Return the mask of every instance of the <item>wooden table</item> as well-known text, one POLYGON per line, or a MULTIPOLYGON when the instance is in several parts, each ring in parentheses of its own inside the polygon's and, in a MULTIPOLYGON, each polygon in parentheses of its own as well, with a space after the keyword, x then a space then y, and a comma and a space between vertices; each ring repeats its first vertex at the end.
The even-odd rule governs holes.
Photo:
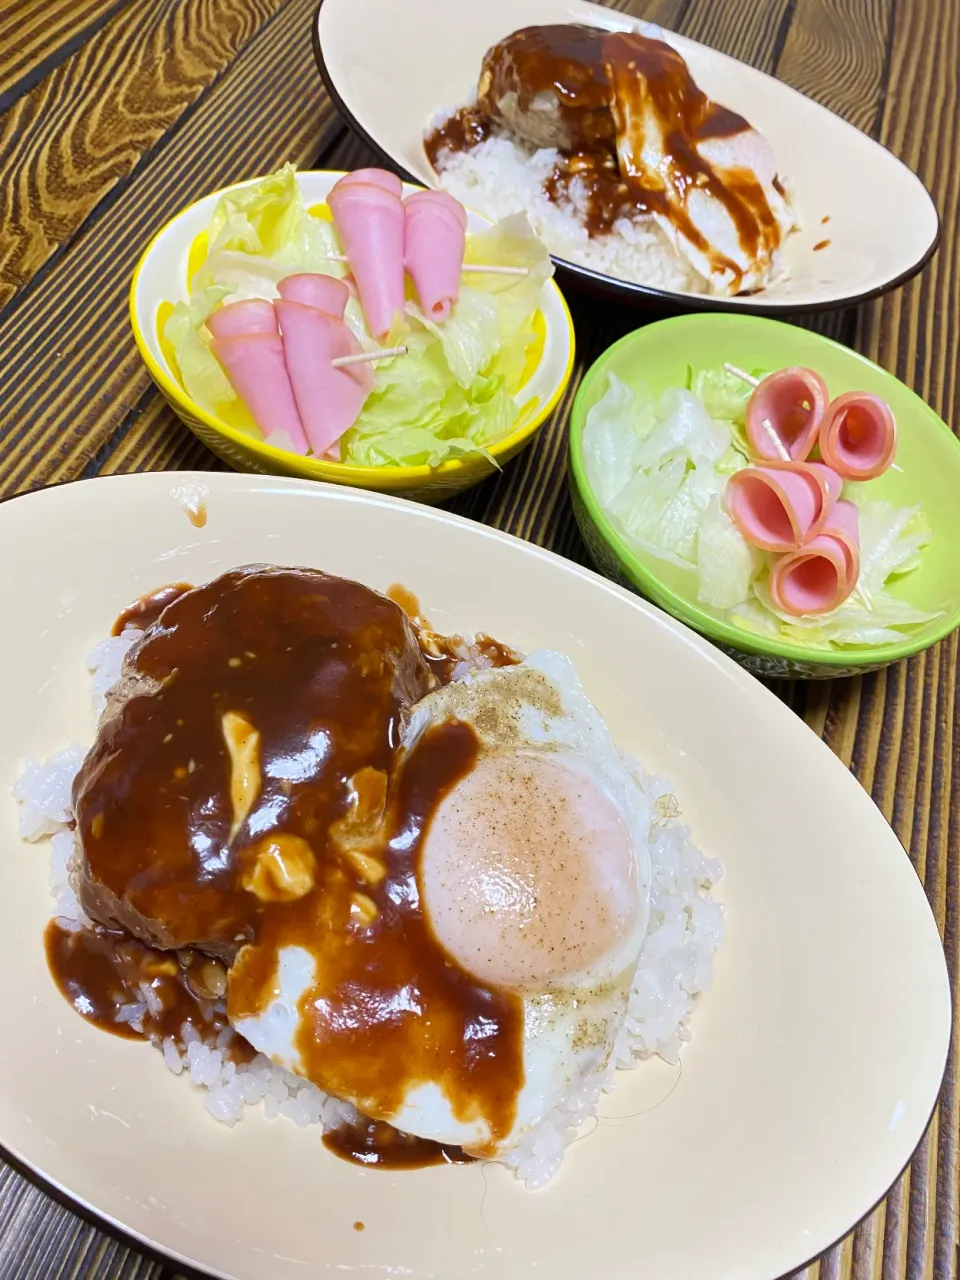
MULTIPOLYGON (((2 0, 0 24, 0 498, 76 478, 146 469, 209 469, 220 465, 183 428, 154 390, 135 350, 126 315, 126 290, 136 258, 152 232, 184 205, 210 190, 292 160, 303 166, 353 168, 372 159, 338 119, 315 70, 310 37, 316 0, 2 0)), ((922 176, 944 218, 940 252, 918 279, 885 300, 809 323, 865 353, 915 388, 948 422, 955 421, 960 320, 954 291, 960 227, 960 3, 955 0, 615 0, 614 6, 704 41, 788 81, 884 143, 922 176)), ((960 939, 960 798, 951 794, 960 756, 957 706, 957 635, 934 649, 875 676, 831 683, 779 685, 775 690, 822 736, 869 790, 911 854, 944 937, 956 995, 960 939)), ((800 1274, 807 1280, 956 1278, 958 1271, 958 1134, 957 1033, 939 1110, 909 1170, 857 1231, 800 1274)), ((605 346, 638 323, 637 316, 572 300, 580 344, 576 374, 554 420, 518 462, 454 503, 455 509, 582 561, 586 556, 571 514, 565 479, 565 419, 581 373, 605 346)), ((174 1271, 76 1216, 10 1168, 0 1164, 0 1279, 174 1280, 174 1271)))

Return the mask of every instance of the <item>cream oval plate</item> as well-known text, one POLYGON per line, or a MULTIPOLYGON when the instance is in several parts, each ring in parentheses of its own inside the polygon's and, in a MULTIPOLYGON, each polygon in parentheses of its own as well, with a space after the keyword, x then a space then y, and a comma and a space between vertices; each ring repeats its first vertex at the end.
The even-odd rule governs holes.
POLYGON ((314 565, 382 589, 399 581, 417 594, 430 621, 445 632, 482 629, 527 651, 545 645, 570 654, 621 747, 671 779, 699 846, 726 864, 719 891, 728 923, 714 981, 697 1010, 681 1073, 655 1060, 621 1075, 594 1131, 572 1145, 558 1178, 544 1192, 526 1192, 502 1166, 446 1166, 398 1174, 360 1169, 329 1155, 315 1132, 251 1113, 232 1131, 212 1121, 193 1087, 172 1075, 149 1046, 111 1037, 81 1021, 57 992, 46 969, 42 935, 50 909, 45 852, 18 840, 14 801, 2 804, 4 893, 0 896, 0 1008, 8 1049, 0 1058, 0 1145, 85 1206, 175 1258, 231 1280, 295 1280, 334 1272, 367 1276, 625 1279, 642 1272, 661 1280, 762 1280, 791 1271, 846 1232, 885 1192, 909 1159, 930 1117, 943 1073, 950 1028, 950 1000, 943 950, 928 903, 907 856, 875 806, 838 759, 764 687, 682 625, 614 585, 550 553, 446 513, 337 487, 234 474, 157 474, 95 480, 23 496, 0 507, 4 617, 2 686, 5 721, 0 772, 8 789, 23 758, 92 739, 85 655, 130 600, 166 582, 200 581, 250 561, 314 565), (201 488, 209 517, 195 529, 185 510, 201 488))
POLYGON ((769 139, 780 169, 792 183, 802 230, 789 238, 785 252, 790 276, 753 296, 726 298, 637 285, 558 259, 586 287, 637 301, 659 299, 694 307, 773 313, 822 310, 851 304, 893 288, 919 270, 937 245, 938 219, 932 200, 919 179, 887 150, 822 106, 770 76, 703 45, 584 0, 487 0, 474 4, 437 0, 321 0, 314 33, 315 51, 326 86, 346 117, 376 148, 419 182, 436 187, 437 179, 421 146, 424 127, 438 109, 460 105, 475 91, 484 51, 513 31, 531 24, 579 22, 614 30, 638 30, 664 38, 682 54, 699 86, 714 100, 738 112, 769 139))

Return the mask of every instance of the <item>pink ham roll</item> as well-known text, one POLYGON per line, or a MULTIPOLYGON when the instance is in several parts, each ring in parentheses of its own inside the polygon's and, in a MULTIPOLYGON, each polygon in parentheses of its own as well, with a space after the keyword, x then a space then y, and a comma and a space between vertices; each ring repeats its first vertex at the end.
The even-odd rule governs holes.
POLYGON ((357 418, 376 380, 368 363, 337 370, 331 362, 338 357, 360 353, 362 348, 343 322, 314 308, 292 301, 281 300, 275 304, 280 323, 286 363, 297 404, 313 453, 318 456, 326 455, 357 418))
POLYGON ((375 337, 382 340, 388 335, 396 315, 404 306, 404 208, 400 196, 377 185, 351 180, 349 175, 337 183, 328 196, 328 201, 341 242, 357 285, 360 301, 368 326, 375 337))
POLYGON ((361 170, 351 171, 338 181, 337 186, 342 187, 359 183, 378 186, 398 197, 402 197, 403 185, 401 179, 391 172, 377 168, 366 168, 361 170))
POLYGON ((769 590, 775 604, 782 612, 798 616, 827 614, 841 605, 856 588, 860 572, 859 529, 857 508, 852 503, 841 500, 836 503, 822 533, 799 550, 781 557, 770 572, 769 590))
POLYGON ((820 430, 819 443, 822 457, 839 475, 852 480, 869 480, 882 474, 893 460, 897 443, 896 423, 890 407, 878 396, 868 393, 851 392, 839 396, 830 404, 820 430))
POLYGON ((446 192, 424 191, 409 196, 405 202, 405 233, 404 264, 414 283, 421 306, 425 314, 437 322, 446 320, 459 295, 465 246, 467 218, 462 205, 446 192))
POLYGON ((307 454, 308 443, 288 374, 283 341, 277 332, 233 333, 214 339, 210 347, 224 369, 231 384, 246 406, 265 438, 281 431, 290 442, 294 453, 307 454))
POLYGON ((780 370, 763 379, 754 390, 747 403, 745 423, 748 439, 755 454, 765 460, 786 460, 778 447, 778 442, 790 461, 804 461, 813 449, 829 403, 829 394, 822 376, 809 369, 796 367, 780 370))
POLYGON ((278 323, 272 302, 256 299, 225 304, 211 314, 205 322, 214 338, 225 338, 245 334, 278 332, 278 323))
POLYGON ((339 319, 343 318, 350 295, 350 290, 344 281, 325 274, 313 273, 305 273, 287 277, 278 283, 277 288, 282 299, 313 307, 339 319))
POLYGON ((816 463, 784 463, 745 468, 731 476, 727 486, 725 500, 728 513, 736 526, 747 541, 764 550, 786 552, 798 549, 820 533, 842 489, 842 480, 827 467, 816 463))

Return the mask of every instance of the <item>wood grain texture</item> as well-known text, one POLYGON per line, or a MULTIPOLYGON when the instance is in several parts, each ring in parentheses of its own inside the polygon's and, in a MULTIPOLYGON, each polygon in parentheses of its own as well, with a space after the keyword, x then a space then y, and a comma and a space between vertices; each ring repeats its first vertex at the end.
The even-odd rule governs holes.
POLYGON ((52 4, 47 0, 6 0, 0 12, 0 111, 53 66, 67 58, 73 49, 91 35, 130 0, 71 0, 52 4))
POLYGON ((66 244, 92 212, 127 177, 158 142, 174 130, 186 110, 282 5, 284 0, 163 0, 147 8, 135 4, 120 11, 69 60, 8 109, 0 129, 0 169, 5 177, 0 192, 0 309, 61 245, 66 244))
MULTIPOLYGON (((191 44, 183 13, 217 24, 201 0, 130 0, 108 20, 121 25, 135 12, 146 33, 130 50, 152 48, 178 69, 175 87, 141 80, 147 98, 132 120, 125 119, 120 64, 76 100, 99 101, 99 129, 77 122, 65 153, 82 156, 68 173, 77 193, 106 190, 65 233, 56 219, 62 184, 50 178, 46 158, 57 149, 45 110, 22 114, 15 155, 48 188, 50 204, 33 212, 41 236, 64 246, 37 275, 37 259, 25 255, 14 305, 0 321, 0 496, 78 476, 146 469, 219 467, 175 418, 147 381, 126 328, 125 282, 103 277, 102 263, 112 253, 115 273, 126 276, 150 231, 188 200, 214 187, 290 158, 350 169, 371 162, 368 150, 335 122, 313 69, 308 37, 313 0, 250 0, 245 39, 218 27, 215 42, 236 49, 206 81, 206 52, 183 64, 162 39, 175 29, 191 44), (180 106, 170 125, 155 126, 172 101, 180 106)), ((791 83, 882 141, 919 173, 933 193, 944 223, 940 253, 917 280, 880 302, 805 323, 861 350, 915 388, 951 423, 957 417, 958 277, 960 6, 956 0, 615 0, 611 6, 701 39, 791 83)), ((820 735, 872 795, 909 852, 943 933, 956 1003, 960 946, 960 793, 957 681, 957 636, 906 663, 861 679, 812 684, 782 682, 774 690, 820 735)), ((909 1168, 880 1206, 844 1240, 796 1275, 796 1280, 957 1280, 960 1102, 957 1085, 958 1025, 938 1114, 909 1168)), ((564 401, 532 446, 499 475, 454 500, 453 509, 587 562, 568 502, 566 475, 566 418, 582 372, 603 348, 639 323, 637 315, 570 297, 579 340, 577 368, 564 401)), ((166 1269, 83 1223, 9 1170, 0 1169, 0 1280, 62 1280, 67 1276, 114 1280, 176 1280, 175 1269, 166 1269)), ((14 0, 25 17, 54 8, 45 40, 30 55, 39 66, 108 5, 91 0, 51 6, 43 0, 14 0)), ((0 94, 18 55, 4 40, 6 9, 0 19, 0 94)), ((25 236, 24 219, 14 208, 1 236, 25 236)), ((72 51, 51 74, 66 82, 82 51, 72 51)), ((9 178, 9 159, 0 157, 0 201, 9 178)), ((238 15, 241 0, 220 0, 223 14, 238 15)), ((102 66, 87 52, 88 78, 102 66)))
POLYGON ((145 164, 139 166, 121 200, 111 202, 67 249, 54 271, 43 273, 26 287, 3 326, 5 340, 0 351, 0 495, 76 476, 124 421, 151 384, 134 346, 126 313, 126 288, 138 257, 151 234, 190 200, 253 172, 270 170, 289 158, 302 163, 315 155, 323 129, 332 120, 332 106, 324 101, 306 35, 313 0, 288 0, 274 21, 267 24, 208 91, 203 111, 194 111, 145 164), (29 385, 29 399, 20 393, 29 385))
POLYGON ((160 1280, 163 1268, 159 1263, 142 1258, 125 1245, 85 1222, 54 1201, 41 1194, 31 1183, 10 1168, 0 1167, 0 1273, 4 1280, 37 1280, 56 1277, 60 1280, 80 1280, 81 1276, 101 1280, 160 1280))
POLYGON ((894 0, 866 0, 861 4, 839 6, 831 0, 795 0, 776 70, 777 76, 795 88, 819 100, 863 131, 872 134, 881 109, 888 34, 894 0))

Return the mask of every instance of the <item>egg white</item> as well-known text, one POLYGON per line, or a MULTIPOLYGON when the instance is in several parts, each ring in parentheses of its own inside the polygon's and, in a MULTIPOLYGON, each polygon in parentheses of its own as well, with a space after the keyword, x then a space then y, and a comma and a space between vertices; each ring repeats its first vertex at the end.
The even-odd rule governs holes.
MULTIPOLYGON (((493 1143, 484 1119, 459 1120, 437 1083, 426 1082, 410 1088, 396 1113, 384 1118, 407 1133, 500 1156, 517 1146, 528 1132, 610 1060, 614 1038, 624 1018, 630 989, 649 920, 651 872, 648 840, 652 817, 650 803, 615 744, 603 719, 586 696, 572 662, 560 653, 539 650, 518 666, 476 672, 425 697, 409 712, 401 733, 404 746, 410 751, 430 726, 454 719, 471 724, 479 743, 480 758, 493 753, 546 753, 597 789, 612 804, 626 828, 636 861, 636 895, 630 928, 600 958, 581 971, 517 991, 523 1003, 522 1061, 525 1078, 517 1096, 515 1118, 509 1131, 493 1143)), ((281 951, 275 998, 260 1015, 235 1021, 236 1030, 280 1066, 304 1075, 296 1041, 299 1019, 298 1002, 314 978, 314 960, 304 949, 291 947, 281 951)))

